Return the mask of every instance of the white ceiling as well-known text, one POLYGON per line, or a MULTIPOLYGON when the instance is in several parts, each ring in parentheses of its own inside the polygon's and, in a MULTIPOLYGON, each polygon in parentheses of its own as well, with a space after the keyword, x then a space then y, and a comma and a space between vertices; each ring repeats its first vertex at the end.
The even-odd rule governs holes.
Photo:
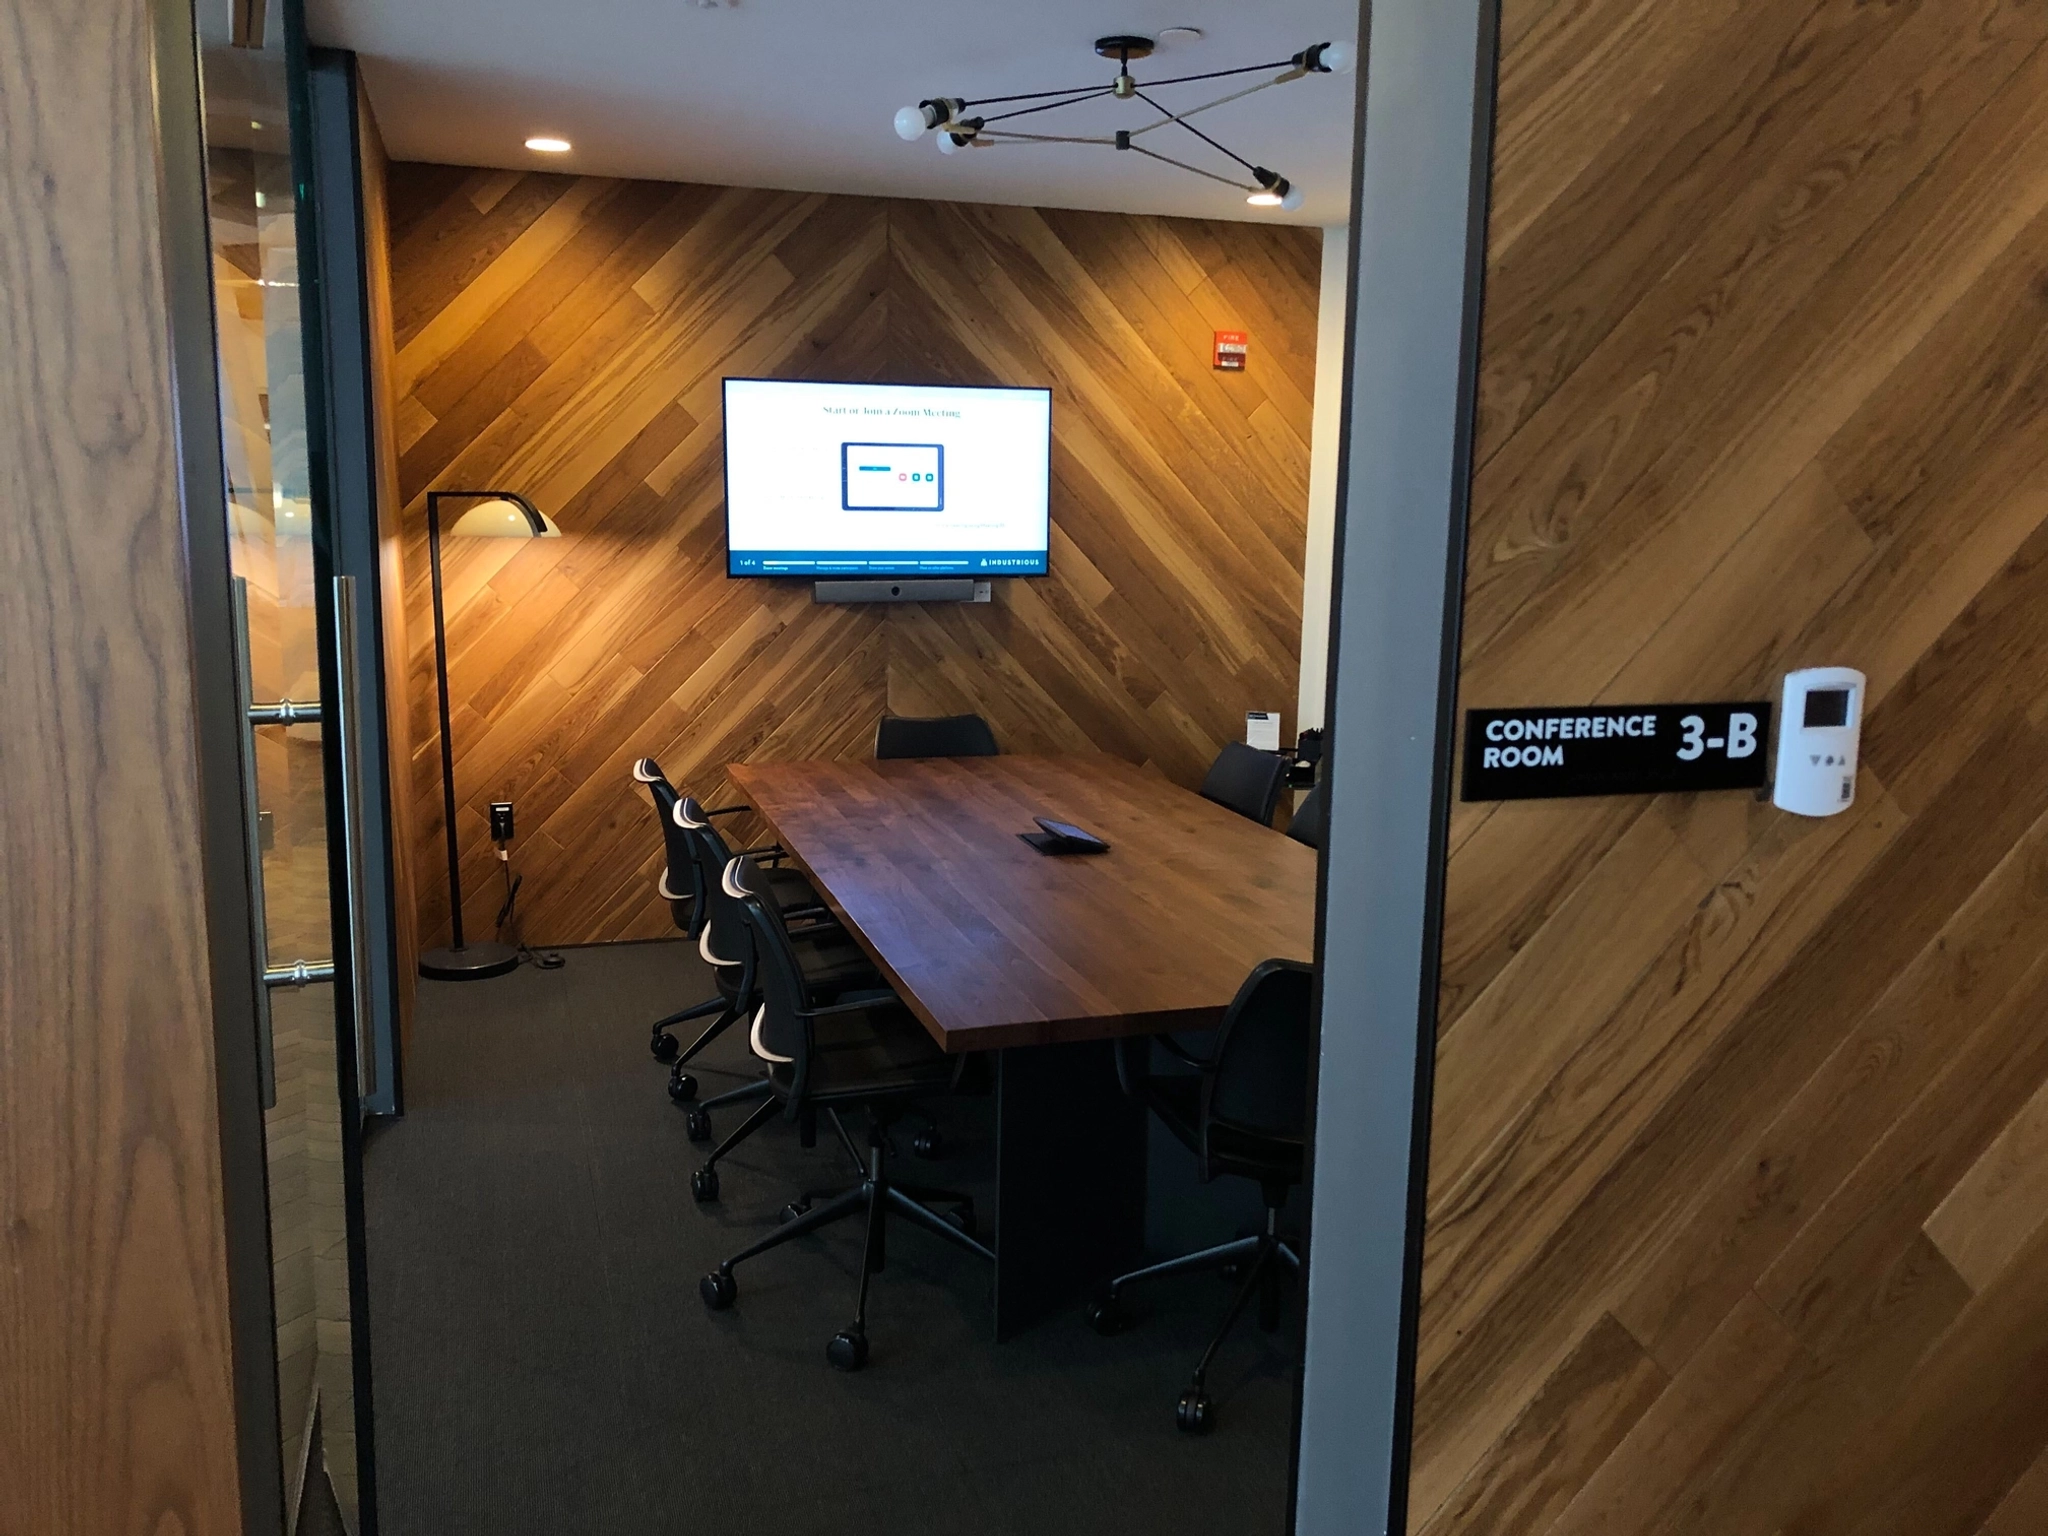
MULTIPOLYGON (((1232 150, 1293 180, 1308 199, 1297 212, 1250 210, 1241 192, 1109 147, 1008 145, 941 156, 930 137, 906 144, 890 128, 897 107, 932 95, 975 97, 1107 83, 1116 70, 1090 50, 1098 34, 1200 26, 1202 40, 1171 39, 1133 73, 1139 81, 1282 59, 1313 43, 1356 37, 1359 0, 1122 0, 1114 7, 1076 0, 309 0, 313 40, 357 51, 381 131, 394 158, 778 188, 1328 224, 1346 217, 1355 75, 1315 75, 1218 108, 1197 121, 1232 150), (570 139, 570 155, 540 156, 521 147, 538 133, 570 139)), ((1019 129, 1104 135, 1155 117, 1142 103, 1107 100, 1018 120, 1019 129)), ((1164 153, 1243 178, 1243 172, 1181 128, 1166 128, 1143 141, 1164 153)), ((1180 110, 1257 78, 1171 87, 1159 99, 1180 110)))

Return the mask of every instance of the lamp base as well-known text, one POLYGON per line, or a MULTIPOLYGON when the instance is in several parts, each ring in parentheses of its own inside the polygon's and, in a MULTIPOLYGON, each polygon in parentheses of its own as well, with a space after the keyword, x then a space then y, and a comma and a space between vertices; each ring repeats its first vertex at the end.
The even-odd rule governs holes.
POLYGON ((419 962, 419 972, 424 978, 448 981, 464 981, 479 980, 506 974, 515 969, 519 961, 518 951, 511 946, 494 941, 468 944, 462 948, 442 947, 422 952, 419 962))

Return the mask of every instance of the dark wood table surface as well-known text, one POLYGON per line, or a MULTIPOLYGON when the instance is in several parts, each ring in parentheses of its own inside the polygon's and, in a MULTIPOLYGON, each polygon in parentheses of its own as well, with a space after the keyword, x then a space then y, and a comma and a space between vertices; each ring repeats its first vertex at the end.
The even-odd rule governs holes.
POLYGON ((981 758, 733 764, 730 777, 939 1042, 951 1053, 1213 1027, 1253 965, 1266 958, 1312 958, 1316 857, 1312 850, 1118 758, 1005 756, 981 758), (1047 857, 1020 839, 1038 815, 1077 824, 1113 845, 1106 855, 1047 857))

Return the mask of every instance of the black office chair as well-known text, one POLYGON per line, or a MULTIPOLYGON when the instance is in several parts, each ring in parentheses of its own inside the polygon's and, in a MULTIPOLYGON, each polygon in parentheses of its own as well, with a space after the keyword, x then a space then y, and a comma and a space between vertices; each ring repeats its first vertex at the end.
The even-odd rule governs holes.
MULTIPOLYGON (((895 994, 883 986, 836 992, 805 973, 764 872, 744 856, 729 864, 723 887, 738 899, 752 929, 762 1003, 752 1024, 751 1047, 767 1065, 770 1097, 728 1143, 779 1112, 791 1119, 826 1111, 850 1153, 857 1153, 840 1119, 841 1111, 866 1110, 871 1121, 861 1184, 816 1203, 808 1192, 784 1208, 782 1227, 722 1263, 700 1281, 700 1296, 712 1311, 724 1311, 736 1300, 735 1265, 842 1218, 864 1216, 866 1237, 854 1318, 828 1343, 827 1358, 838 1370, 859 1370, 868 1360, 865 1313, 870 1277, 884 1267, 886 1218, 891 1211, 992 1263, 993 1252, 974 1238, 972 1198, 963 1192, 896 1184, 890 1170, 888 1129, 913 1101, 957 1089, 966 1057, 945 1055, 895 994), (930 1208, 933 1202, 952 1206, 952 1220, 930 1208)), ((715 1191, 715 1164, 728 1148, 722 1145, 699 1175, 710 1174, 715 1191)))
POLYGON ((876 759, 988 756, 1001 755, 990 725, 976 713, 950 716, 924 718, 884 716, 878 723, 875 751, 876 759))
POLYGON ((1261 751, 1241 742, 1226 743, 1199 787, 1200 795, 1263 824, 1270 826, 1287 770, 1287 762, 1278 754, 1261 751))
MULTIPOLYGON (((722 872, 734 855, 713 820, 748 809, 737 805, 707 810, 692 796, 678 797, 670 817, 685 840, 700 887, 706 893, 698 936, 700 956, 712 967, 718 995, 664 1022, 716 1015, 691 1044, 674 1055, 669 1088, 671 1099, 686 1111, 689 1139, 702 1142, 711 1136, 709 1110, 766 1096, 766 1086, 758 1081, 699 1104, 699 1083, 684 1067, 735 1022, 759 1005, 751 972, 752 942, 750 929, 736 902, 722 887, 722 872)), ((845 933, 799 871, 773 866, 762 869, 762 883, 788 921, 803 923, 796 945, 803 967, 823 983, 844 986, 879 984, 879 975, 853 939, 845 933)), ((746 851, 772 861, 784 856, 780 847, 767 846, 746 851)))
MULTIPOLYGON (((679 796, 655 760, 643 757, 634 764, 633 779, 648 788, 660 826, 666 858, 664 868, 657 881, 657 892, 668 902, 675 927, 687 938, 697 938, 705 907, 704 889, 684 831, 673 821, 672 814, 679 796)), ((699 1007, 674 1013, 656 1021, 651 1028, 650 1048, 657 1061, 674 1062, 680 1046, 668 1029, 708 1010, 699 1007)))
POLYGON ((1203 1183, 1225 1173, 1257 1180, 1267 1209, 1263 1232, 1118 1276, 1088 1311, 1089 1322, 1102 1334, 1120 1333, 1131 1322, 1122 1302, 1123 1289, 1143 1280, 1241 1264, 1243 1280, 1177 1405, 1176 1422, 1184 1432, 1203 1433, 1214 1427, 1216 1411, 1205 1389, 1206 1370, 1253 1295, 1259 1297, 1259 1325, 1268 1332, 1278 1327, 1284 1270, 1298 1275, 1300 1256, 1279 1234, 1279 1216, 1291 1188, 1302 1181, 1305 1158, 1309 1063, 1313 1047, 1312 968, 1300 962, 1273 959, 1254 967, 1227 1011, 1206 1056, 1195 1056, 1165 1036, 1155 1042, 1195 1071, 1166 1074, 1148 1072, 1149 1044, 1144 1038, 1119 1043, 1118 1068, 1126 1091, 1146 1103, 1172 1133, 1196 1154, 1203 1183))
POLYGON ((1318 782, 1308 792, 1297 806, 1290 820, 1286 835, 1311 848, 1320 850, 1325 832, 1324 787, 1318 782))

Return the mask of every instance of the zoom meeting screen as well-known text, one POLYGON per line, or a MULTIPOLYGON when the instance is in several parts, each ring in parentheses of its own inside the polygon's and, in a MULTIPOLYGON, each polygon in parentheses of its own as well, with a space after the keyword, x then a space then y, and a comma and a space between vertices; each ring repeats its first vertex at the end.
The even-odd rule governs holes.
POLYGON ((1046 573, 1049 528, 1050 392, 1045 389, 804 383, 727 378, 723 388, 729 574, 736 576, 852 577, 1037 575, 1046 573))

